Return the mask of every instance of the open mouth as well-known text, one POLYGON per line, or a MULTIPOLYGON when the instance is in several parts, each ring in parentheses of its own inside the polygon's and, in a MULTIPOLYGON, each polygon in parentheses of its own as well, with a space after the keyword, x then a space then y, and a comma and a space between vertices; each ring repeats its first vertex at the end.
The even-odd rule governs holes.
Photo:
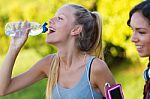
POLYGON ((136 46, 137 49, 139 49, 143 48, 143 46, 136 46))
POLYGON ((53 33, 57 31, 53 28, 51 27, 50 27, 49 28, 49 33, 53 33))

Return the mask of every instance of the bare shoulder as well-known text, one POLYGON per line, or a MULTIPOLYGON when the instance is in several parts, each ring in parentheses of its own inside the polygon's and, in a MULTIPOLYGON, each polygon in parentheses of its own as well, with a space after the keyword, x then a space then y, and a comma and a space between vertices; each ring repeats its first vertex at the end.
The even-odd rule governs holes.
POLYGON ((37 66, 41 71, 42 72, 48 77, 49 70, 51 62, 55 55, 56 54, 51 54, 49 55, 48 55, 43 58, 36 63, 35 66, 37 66))
POLYGON ((106 80, 110 78, 110 79, 113 78, 112 74, 105 61, 102 60, 98 58, 96 58, 93 60, 92 67, 91 65, 92 72, 96 78, 101 78, 106 79, 106 80))
POLYGON ((99 90, 100 88, 100 92, 104 95, 102 96, 105 96, 104 87, 105 83, 110 83, 111 85, 115 84, 115 82, 112 74, 106 63, 102 60, 98 58, 95 58, 93 61, 91 68, 91 81, 95 87, 96 85, 99 90))
POLYGON ((100 72, 107 71, 109 69, 106 63, 104 63, 106 62, 98 58, 95 58, 93 61, 92 65, 92 69, 96 74, 96 72, 100 72))

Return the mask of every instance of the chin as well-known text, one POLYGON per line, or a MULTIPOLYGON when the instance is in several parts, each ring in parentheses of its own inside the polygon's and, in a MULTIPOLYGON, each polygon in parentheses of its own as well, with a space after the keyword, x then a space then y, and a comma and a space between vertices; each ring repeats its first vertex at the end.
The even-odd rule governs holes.
POLYGON ((51 42, 50 41, 46 39, 45 42, 49 44, 51 44, 51 42))
POLYGON ((55 45, 56 42, 55 41, 51 41, 46 39, 45 41, 47 44, 51 44, 55 45))
POLYGON ((45 42, 48 43, 48 40, 46 38, 45 42))
POLYGON ((146 54, 139 54, 140 57, 149 57, 150 55, 146 54))

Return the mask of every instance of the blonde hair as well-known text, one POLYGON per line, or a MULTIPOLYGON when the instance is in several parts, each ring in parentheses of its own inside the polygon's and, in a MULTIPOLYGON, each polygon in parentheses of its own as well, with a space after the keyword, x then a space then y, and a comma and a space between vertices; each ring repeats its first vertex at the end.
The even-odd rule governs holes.
POLYGON ((52 92, 53 88, 57 82, 58 78, 58 74, 59 64, 60 63, 59 60, 60 62, 58 55, 55 55, 52 60, 50 66, 50 67, 49 73, 48 80, 46 91, 46 99, 52 99, 52 92))
POLYGON ((79 5, 71 4, 68 5, 70 6, 76 10, 75 15, 75 20, 76 18, 75 24, 77 24, 82 25, 83 29, 82 27, 82 32, 80 33, 76 39, 76 44, 77 46, 80 50, 96 56, 101 59, 105 58, 103 57, 102 42, 102 21, 101 17, 98 12, 94 11, 95 12, 92 12, 79 5))
POLYGON ((102 21, 100 17, 100 14, 97 12, 91 12, 92 15, 95 16, 96 23, 95 26, 95 30, 93 31, 97 32, 97 38, 93 47, 92 49, 91 47, 91 51, 90 49, 89 54, 96 56, 101 59, 104 60, 103 50, 102 45, 102 21))
MULTIPOLYGON (((100 15, 99 16, 98 12, 91 12, 83 7, 79 5, 71 4, 67 4, 70 6, 75 9, 76 9, 75 16, 76 19, 75 24, 79 24, 83 25, 83 29, 81 33, 80 33, 76 39, 76 44, 77 48, 78 48, 82 51, 87 53, 91 55, 94 55, 101 59, 103 59, 102 41, 102 21, 100 15)), ((52 99, 52 91, 57 82, 58 78, 58 73, 60 62, 59 56, 57 55, 55 55, 52 60, 51 65, 50 63, 50 68, 48 80, 46 92, 46 99, 52 99)))

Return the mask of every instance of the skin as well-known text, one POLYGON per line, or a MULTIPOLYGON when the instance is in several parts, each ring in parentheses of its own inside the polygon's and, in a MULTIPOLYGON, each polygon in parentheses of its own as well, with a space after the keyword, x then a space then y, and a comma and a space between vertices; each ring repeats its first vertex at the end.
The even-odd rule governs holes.
POLYGON ((138 11, 139 12, 136 12, 132 15, 130 25, 133 31, 132 36, 132 42, 134 42, 138 52, 141 57, 145 57, 150 56, 150 25, 149 23, 150 21, 142 15, 142 13, 138 11))
MULTIPOLYGON (((47 43, 55 45, 58 49, 58 54, 60 58, 60 62, 59 73, 58 83, 65 88, 71 88, 77 84, 80 80, 82 76, 85 69, 86 60, 89 56, 89 55, 82 52, 75 46, 75 40, 77 36, 82 30, 82 26, 80 25, 75 25, 74 23, 75 19, 74 14, 76 10, 73 8, 67 5, 65 5, 57 11, 55 15, 49 22, 50 26, 49 29, 51 28, 55 29, 55 33, 48 32, 46 40, 47 43)), ((20 36, 19 38, 16 37, 12 38, 9 49, 0 69, 0 95, 2 96, 15 92, 28 86, 40 80, 48 77, 50 65, 49 65, 53 57, 53 55, 49 55, 45 57, 35 64, 34 63, 33 67, 26 72, 16 77, 12 78, 11 77, 13 67, 17 56, 20 50, 26 41, 28 37, 29 28, 28 27, 24 29, 25 33, 25 34, 20 36), (16 43, 15 40, 21 40, 19 41, 23 43, 16 43)), ((90 81, 92 86, 97 92, 102 93, 104 97, 105 95, 104 88, 104 84, 108 81, 111 85, 116 83, 115 82, 110 71, 107 66, 105 62, 97 58, 93 61, 91 69, 90 81)))

